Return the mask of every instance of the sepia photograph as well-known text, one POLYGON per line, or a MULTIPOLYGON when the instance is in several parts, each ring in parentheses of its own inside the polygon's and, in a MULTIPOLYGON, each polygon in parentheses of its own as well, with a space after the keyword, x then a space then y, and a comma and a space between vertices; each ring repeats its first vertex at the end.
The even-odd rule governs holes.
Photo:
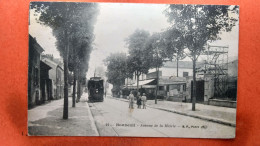
POLYGON ((239 5, 206 5, 172 4, 107 3, 58 2, 31 2, 29 12, 29 30, 28 39, 29 43, 28 62, 28 136, 105 136, 128 137, 169 137, 192 138, 212 138, 231 139, 236 137, 236 118, 237 96, 238 65, 239 15, 239 5))

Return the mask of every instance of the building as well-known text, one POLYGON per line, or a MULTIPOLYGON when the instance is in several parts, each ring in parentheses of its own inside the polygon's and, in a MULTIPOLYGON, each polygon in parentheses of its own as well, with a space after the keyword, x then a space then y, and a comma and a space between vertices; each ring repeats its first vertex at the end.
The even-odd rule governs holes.
POLYGON ((28 106, 29 108, 37 104, 40 104, 42 99, 41 95, 40 84, 40 54, 45 50, 37 43, 36 39, 29 35, 29 53, 28 72, 28 106))
MULTIPOLYGON (((191 94, 187 89, 187 84, 189 83, 186 78, 190 77, 191 76, 193 72, 193 68, 192 63, 191 61, 179 61, 178 66, 178 78, 177 75, 177 62, 173 61, 168 61, 164 63, 164 64, 159 70, 159 85, 158 90, 157 97, 163 99, 177 101, 191 101, 191 94)), ((140 90, 143 90, 140 92, 146 92, 148 98, 153 99, 155 99, 154 98, 156 94, 157 76, 157 72, 152 69, 150 69, 148 74, 144 74, 140 75, 139 82, 139 86, 140 90)), ((124 88, 128 88, 133 90, 137 88, 137 81, 135 76, 133 79, 126 79, 124 88)), ((200 61, 197 65, 199 67, 203 65, 200 61)))
MULTIPOLYGON (((162 70, 162 76, 167 77, 185 77, 192 76, 193 74, 193 65, 192 61, 179 61, 178 64, 178 75, 177 72, 177 62, 175 61, 168 61, 166 62, 165 62, 163 66, 160 69, 161 72, 162 70)), ((204 64, 201 62, 197 62, 196 64, 196 68, 202 67, 204 64)))
POLYGON ((64 97, 63 93, 64 85, 64 78, 62 64, 61 62, 55 61, 58 59, 54 59, 53 56, 49 55, 42 55, 42 62, 43 62, 51 67, 51 68, 48 73, 49 73, 49 80, 48 84, 50 84, 50 89, 49 93, 50 99, 59 99, 64 97))
POLYGON ((51 82, 52 83, 50 78, 49 77, 49 70, 52 69, 50 66, 42 61, 40 61, 40 86, 41 92, 42 102, 48 101, 52 99, 51 93, 52 93, 52 86, 51 82))
MULTIPOLYGON (((159 80, 158 87, 157 98, 162 99, 177 101, 181 101, 185 99, 186 85, 186 78, 182 77, 166 77, 162 76, 163 72, 161 71, 159 71, 159 80)), ((139 92, 144 93, 146 93, 148 99, 154 99, 156 94, 157 80, 157 73, 155 72, 151 72, 142 77, 141 80, 139 82, 139 92)), ((124 86, 124 87, 129 89, 131 90, 135 90, 137 89, 137 85, 136 78, 135 80, 131 80, 127 83, 132 83, 124 86), (132 82, 135 81, 134 83, 132 82)))

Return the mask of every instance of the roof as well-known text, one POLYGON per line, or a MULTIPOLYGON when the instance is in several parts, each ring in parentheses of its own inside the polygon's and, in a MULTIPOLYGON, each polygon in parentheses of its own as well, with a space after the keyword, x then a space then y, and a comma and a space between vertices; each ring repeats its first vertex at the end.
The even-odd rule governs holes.
MULTIPOLYGON (((191 69, 193 68, 193 64, 192 61, 179 61, 178 66, 180 68, 191 69)), ((168 68, 177 68, 177 62, 175 61, 168 61, 164 63, 163 67, 168 68)), ((200 67, 204 65, 204 63, 202 62, 196 62, 196 67, 200 67)))
MULTIPOLYGON (((159 84, 160 86, 167 85, 182 84, 186 84, 186 78, 184 77, 176 77, 172 78, 160 78, 159 80, 159 84)), ((153 81, 156 81, 156 79, 149 79, 147 80, 139 81, 139 87, 143 86, 141 87, 143 88, 155 88, 157 83, 153 81)), ((137 87, 137 83, 136 83, 132 85, 128 85, 129 88, 135 88, 137 87)))
POLYGON ((41 70, 43 70, 47 71, 53 68, 44 62, 42 61, 40 61, 40 66, 41 70))
POLYGON ((50 66, 52 66, 53 69, 55 66, 55 69, 58 65, 58 64, 47 58, 44 58, 41 60, 50 66))
POLYGON ((29 33, 29 45, 30 49, 31 47, 35 49, 38 53, 42 53, 44 50, 37 42, 35 38, 33 38, 29 33))
MULTIPOLYGON (((139 81, 139 86, 148 84, 155 80, 156 79, 151 79, 147 80, 139 81)), ((137 86, 137 83, 136 83, 131 86, 137 86)))
POLYGON ((160 78, 159 81, 159 85, 163 85, 178 84, 185 84, 186 82, 186 78, 182 77, 175 77, 173 78, 167 78, 169 79, 165 78, 160 78))

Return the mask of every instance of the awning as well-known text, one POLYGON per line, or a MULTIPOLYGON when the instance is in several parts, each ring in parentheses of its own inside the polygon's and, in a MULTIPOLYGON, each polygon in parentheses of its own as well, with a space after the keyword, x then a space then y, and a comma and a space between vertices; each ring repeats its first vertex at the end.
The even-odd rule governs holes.
POLYGON ((156 88, 156 85, 142 85, 142 88, 156 88))
MULTIPOLYGON (((139 86, 145 85, 155 80, 156 79, 149 79, 151 80, 147 80, 139 81, 139 86)), ((136 83, 131 86, 137 86, 137 83, 136 83)))
MULTIPOLYGON (((149 88, 151 87, 154 88, 150 85, 145 85, 148 84, 154 81, 156 79, 151 79, 147 80, 139 81, 139 88, 142 88, 140 87, 145 88, 149 88)), ((137 87, 137 83, 136 83, 132 85, 128 85, 128 88, 132 89, 136 89, 137 87)))
POLYGON ((174 77, 176 78, 168 79, 160 79, 159 81, 159 85, 162 86, 167 85, 182 84, 186 84, 186 79, 182 77, 174 77))
POLYGON ((40 61, 40 66, 41 70, 48 71, 51 69, 52 69, 52 67, 45 63, 46 62, 40 61))

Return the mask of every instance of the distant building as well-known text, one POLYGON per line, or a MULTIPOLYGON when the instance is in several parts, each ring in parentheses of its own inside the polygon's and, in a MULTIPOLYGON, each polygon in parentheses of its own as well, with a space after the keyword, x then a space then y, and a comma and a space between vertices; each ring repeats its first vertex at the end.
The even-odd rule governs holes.
MULTIPOLYGON (((178 66, 178 77, 185 77, 192 76, 193 74, 193 65, 192 61, 179 61, 178 66)), ((162 71, 162 76, 167 77, 172 77, 170 76, 177 77, 177 62, 175 61, 168 61, 164 63, 163 67, 160 68, 160 71, 162 71)), ((203 63, 201 62, 197 62, 196 64, 196 68, 202 67, 203 65, 203 63)))

